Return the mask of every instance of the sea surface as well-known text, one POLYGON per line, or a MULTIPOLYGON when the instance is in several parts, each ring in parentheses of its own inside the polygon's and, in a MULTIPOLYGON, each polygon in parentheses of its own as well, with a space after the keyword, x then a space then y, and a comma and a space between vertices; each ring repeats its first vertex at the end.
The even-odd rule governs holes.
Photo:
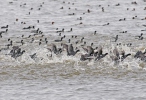
MULTIPOLYGON (((146 48, 146 26, 146 9, 145 11, 146 3, 142 0, 0 0, 0 27, 8 25, 8 31, 2 34, 0 41, 0 100, 146 100, 146 62, 134 58, 134 56, 138 50, 143 52, 146 48), (91 45, 93 42, 93 49, 102 45, 103 53, 108 53, 108 55, 102 59, 97 61, 92 60, 90 61, 80 61, 80 56, 86 53, 83 48, 91 45), (61 43, 71 44, 72 43, 74 47, 81 51, 74 56, 67 56, 65 51, 60 55, 53 54, 48 50, 53 42, 58 47, 62 47, 61 43), (119 51, 124 50, 126 54, 131 53, 125 60, 117 63, 111 60, 110 55, 115 47, 117 47, 119 51), (24 54, 16 59, 8 55, 14 46, 19 46, 21 50, 25 50, 24 54), (60 37, 66 37, 60 42, 54 42, 54 40, 62 38, 60 37), (11 42, 9 41, 13 41, 13 45, 8 48, 5 46, 11 42), (29 56, 35 53, 37 54, 34 60, 29 56), (29 26, 35 26, 35 28, 27 29, 23 29, 29 26), (40 33, 38 34, 33 31, 39 28, 40 33), (142 32, 143 34, 143 39, 138 38, 142 32), (116 35, 118 35, 118 40, 115 42, 116 35), (48 43, 45 42, 45 38, 47 38, 48 43), (35 38, 32 44, 32 38, 35 38), (64 28, 64 32, 60 31, 64 28), (82 37, 85 40, 81 41, 82 37), (22 39, 24 44, 21 43, 22 39), (70 31, 71 27, 73 31, 70 31), (69 43, 69 38, 71 42, 69 43), (41 40, 41 44, 39 44, 41 40)), ((0 29, 0 31, 4 31, 7 29, 0 29)))

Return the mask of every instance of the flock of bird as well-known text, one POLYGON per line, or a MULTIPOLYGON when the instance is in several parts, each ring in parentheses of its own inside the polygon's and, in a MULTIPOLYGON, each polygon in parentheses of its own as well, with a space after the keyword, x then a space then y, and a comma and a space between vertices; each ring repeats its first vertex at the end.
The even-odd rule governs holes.
MULTIPOLYGON (((99 61, 100 59, 104 59, 104 57, 109 56, 109 57, 112 61, 117 62, 123 61, 129 56, 131 56, 135 58, 136 60, 137 58, 140 59, 142 61, 146 62, 146 49, 145 47, 145 51, 142 51, 138 50, 134 55, 130 53, 125 53, 125 51, 123 50, 118 50, 118 46, 123 44, 119 43, 118 44, 119 36, 120 35, 116 35, 113 39, 115 40, 111 41, 116 44, 114 49, 107 52, 103 52, 104 50, 103 51, 104 46, 103 45, 99 45, 96 47, 95 48, 93 47, 94 43, 90 43, 92 44, 90 45, 87 44, 88 41, 85 41, 85 37, 83 36, 80 37, 79 35, 71 35, 69 39, 68 37, 70 36, 62 35, 62 34, 66 32, 67 33, 75 31, 72 29, 74 28, 69 28, 71 29, 66 31, 65 28, 59 29, 60 28, 56 28, 54 31, 60 39, 53 40, 44 34, 42 30, 39 29, 41 28, 36 28, 36 26, 31 25, 27 27, 23 27, 22 30, 23 31, 29 31, 31 35, 27 36, 23 35, 20 37, 19 37, 18 41, 12 41, 16 39, 17 38, 13 39, 11 37, 7 39, 8 38, 3 38, 3 35, 7 35, 9 32, 9 26, 11 25, 7 25, 5 26, 1 26, 2 31, 0 31, 0 35, 2 41, 2 39, 8 42, 9 43, 0 48, 0 52, 8 50, 8 53, 4 55, 8 55, 15 59, 22 56, 23 54, 27 52, 27 49, 22 48, 24 47, 28 47, 30 45, 36 46, 36 48, 40 46, 47 45, 46 49, 51 53, 50 57, 54 56, 55 55, 62 55, 63 51, 64 52, 68 55, 66 56, 74 56, 80 54, 80 61, 92 61, 90 60, 99 61), (83 54, 81 51, 82 49, 84 52, 83 54)), ((144 37, 144 33, 140 33, 142 34, 135 36, 135 39, 140 41, 145 39, 144 37)), ((37 53, 36 52, 32 54, 30 54, 30 56, 33 60, 34 59, 37 57, 37 53)), ((39 7, 38 10, 42 11, 41 10, 41 9, 45 3, 46 2, 42 2, 39 7)), ((102 8, 101 9, 102 12, 105 12, 105 8, 101 5, 97 5, 102 8)), ((94 36, 98 35, 97 31, 94 31, 92 35, 94 36)), ((33 8, 30 8, 30 12, 28 12, 28 15, 31 15, 31 11, 33 11, 33 8)), ((82 21, 83 19, 82 15, 81 17, 80 17, 76 19, 82 21)), ((104 27, 110 25, 110 23, 106 23, 108 24, 101 25, 104 27)), ((136 5, 137 5, 137 2, 131 2, 131 4, 136 5)), ((73 16, 76 14, 74 13, 70 14, 67 15, 69 16, 73 16)), ((118 20, 120 21, 124 21, 127 19, 125 18, 121 19, 118 20)), ((90 13, 91 11, 89 8, 86 12, 86 13, 90 13)), ((130 47, 131 47, 132 43, 130 43, 126 45, 130 47)), ((20 7, 27 5, 25 2, 22 6, 21 4, 20 7)), ((132 17, 132 19, 138 18, 137 17, 137 16, 132 17)), ((120 3, 119 3, 114 6, 120 6, 120 3)), ((27 23, 22 21, 21 24, 25 24, 27 23)), ((51 24, 53 25, 56 23, 52 21, 51 24)), ((120 33, 127 33, 127 31, 124 31, 120 33)), ((140 20, 146 20, 146 17, 140 20)), ((17 22, 20 20, 18 19, 14 20, 17 22)), ((38 25, 40 21, 41 20, 37 20, 38 25)), ((60 9, 64 9, 63 5, 60 9)), ((67 3, 64 1, 63 0, 63 4, 67 3)), ((133 11, 137 10, 134 7, 133 11)), ((140 31, 145 32, 146 30, 142 30, 140 31)), ((8 2, 11 4, 13 4, 13 2, 8 2)), ((79 24, 83 24, 81 21, 79 24)), ((146 27, 146 25, 142 25, 145 27, 146 27)), ((143 9, 146 10, 146 7, 143 9)), ((69 2, 68 3, 69 4, 72 2, 69 2)), ((74 3, 71 4, 74 5, 74 3)), ((129 10, 129 8, 126 9, 129 10)))

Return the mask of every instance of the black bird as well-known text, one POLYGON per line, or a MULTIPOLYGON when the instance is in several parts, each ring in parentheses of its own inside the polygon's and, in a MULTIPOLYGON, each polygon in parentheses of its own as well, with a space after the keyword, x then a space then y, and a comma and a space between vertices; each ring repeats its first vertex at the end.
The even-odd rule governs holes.
POLYGON ((39 28, 36 30, 32 30, 31 33, 39 33, 39 28))
POLYGON ((89 60, 89 61, 93 59, 94 58, 92 58, 87 54, 83 55, 82 54, 80 60, 83 61, 89 60))
POLYGON ((21 42, 22 46, 24 43, 22 39, 21 42))
POLYGON ((10 38, 7 40, 10 41, 10 38))
POLYGON ((101 56, 103 51, 102 52, 102 47, 100 46, 98 47, 97 46, 94 50, 98 48, 99 49, 95 52, 94 51, 94 56, 97 57, 97 56, 101 56))
POLYGON ((103 58, 107 55, 108 55, 108 53, 104 53, 106 54, 103 54, 99 56, 98 55, 95 59, 95 61, 99 60, 103 58))
POLYGON ((32 36, 30 35, 27 37, 30 38, 32 36))
POLYGON ((96 32, 98 31, 94 31, 94 35, 96 35, 96 32))
POLYGON ((125 53, 124 49, 121 53, 121 55, 122 55, 120 59, 121 59, 122 62, 125 58, 126 58, 131 55, 130 53, 126 54, 125 53))
POLYGON ((34 39, 33 37, 30 43, 33 43, 34 39))
POLYGON ((61 36, 61 33, 59 33, 59 36, 61 36))
POLYGON ((70 31, 67 32, 72 32, 73 29, 71 28, 70 31))
POLYGON ((46 45, 48 42, 49 41, 45 41, 46 45))
POLYGON ((2 33, 0 33, 0 37, 2 38, 2 33))
POLYGON ((11 47, 13 43, 13 42, 11 39, 10 44, 11 47))
POLYGON ((82 20, 82 17, 78 18, 76 19, 78 20, 82 20))
POLYGON ((36 57, 36 53, 35 53, 31 55, 28 55, 33 59, 37 58, 36 57))
POLYGON ((143 33, 142 33, 138 36, 134 36, 139 38, 137 39, 140 39, 143 35, 143 33))
POLYGON ((115 40, 116 43, 118 39, 118 35, 116 35, 115 40))
POLYGON ((31 29, 31 27, 29 25, 28 27, 24 27, 23 30, 26 29, 31 29))
POLYGON ((7 33, 8 31, 8 29, 4 30, 6 31, 1 31, 0 33, 7 33))
POLYGON ((13 58, 17 59, 15 58, 19 57, 24 54, 25 50, 23 50, 23 51, 16 54, 13 58))
POLYGON ((119 19, 119 21, 125 21, 127 19, 125 18, 123 19, 119 19))
POLYGON ((15 59, 20 56, 26 51, 24 49, 21 53, 21 48, 20 48, 17 46, 13 46, 11 51, 10 51, 9 55, 11 55, 11 57, 15 58, 15 59))
POLYGON ((84 37, 82 37, 80 41, 80 43, 82 43, 84 39, 84 37))
POLYGON ((41 42, 39 42, 39 45, 41 45, 41 42))
POLYGON ((69 44, 71 40, 69 38, 68 42, 69 44))
POLYGON ((110 24, 111 23, 107 23, 107 24, 102 25, 105 26, 106 26, 110 24))
POLYGON ((64 27, 61 31, 57 31, 57 33, 60 32, 64 32, 64 27))
POLYGON ((45 41, 47 41, 47 38, 45 38, 45 41))
POLYGON ((64 37, 60 37, 62 38, 59 40, 53 40, 56 42, 61 42, 62 41, 64 37))
POLYGON ((4 26, 2 26, 1 29, 8 28, 8 25, 4 26))

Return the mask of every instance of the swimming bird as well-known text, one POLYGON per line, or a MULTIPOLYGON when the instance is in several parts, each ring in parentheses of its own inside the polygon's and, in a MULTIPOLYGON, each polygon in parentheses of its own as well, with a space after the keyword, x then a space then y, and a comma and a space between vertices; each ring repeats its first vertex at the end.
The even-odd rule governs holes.
POLYGON ((127 19, 125 18, 123 19, 119 19, 119 21, 125 21, 127 19))
POLYGON ((117 42, 118 38, 118 35, 115 35, 117 36, 113 38, 115 38, 115 42, 117 42))
POLYGON ((94 55, 95 57, 100 56, 101 56, 103 51, 101 46, 97 47, 93 50, 97 49, 97 51, 94 51, 94 55))
POLYGON ((11 39, 10 44, 11 47, 13 43, 13 42, 11 39))
POLYGON ((145 52, 140 51, 136 52, 136 55, 135 53, 134 58, 139 58, 141 60, 146 62, 146 49, 145 52))
POLYGON ((31 55, 28 55, 34 60, 36 57, 36 53, 35 53, 31 55))
POLYGON ((0 33, 0 37, 2 38, 2 33, 0 33))
POLYGON ((4 26, 2 26, 1 29, 8 28, 8 25, 4 26))
POLYGON ((10 41, 10 38, 8 38, 8 41, 10 41))
POLYGON ((63 5, 62 7, 59 9, 63 9, 63 5))
POLYGON ((72 44, 71 43, 68 47, 68 51, 67 49, 69 57, 71 55, 73 55, 73 57, 76 53, 80 51, 81 50, 76 50, 75 52, 72 44))
POLYGON ((31 29, 31 27, 29 25, 28 27, 24 27, 23 30, 26 29, 31 29))
POLYGON ((24 54, 25 50, 24 49, 21 53, 21 50, 18 54, 17 52, 14 56, 11 56, 16 59, 18 57, 19 57, 24 54))
POLYGON ((82 43, 84 39, 84 37, 82 37, 80 41, 80 43, 82 43))
POLYGON ((56 45, 52 43, 51 46, 51 50, 50 48, 46 48, 51 51, 52 54, 52 52, 57 55, 61 53, 62 51, 61 47, 60 49, 59 47, 58 50, 56 45))
POLYGON ((31 30, 31 33, 39 33, 39 28, 36 30, 31 30))
POLYGON ((24 36, 25 35, 20 36, 23 38, 24 36))
POLYGON ((81 55, 80 60, 83 61, 89 60, 89 61, 93 59, 92 57, 91 57, 87 54, 83 55, 81 55))
POLYGON ((60 37, 62 38, 59 40, 53 40, 56 42, 61 42, 62 41, 64 37, 60 37))
POLYGON ((121 31, 123 32, 118 32, 121 33, 127 33, 127 31, 121 31))
POLYGON ((75 13, 71 13, 73 14, 67 14, 70 15, 75 15, 75 13))
POLYGON ((21 42, 22 46, 24 43, 24 41, 22 39, 21 42))
POLYGON ((30 35, 27 37, 30 38, 32 36, 30 35))
POLYGON ((61 47, 62 45, 63 49, 67 49, 68 47, 68 45, 63 43, 61 43, 61 47))
POLYGON ((58 51, 57 52, 57 48, 55 44, 52 44, 52 50, 51 48, 52 52, 54 52, 56 55, 58 51))
POLYGON ((121 58, 120 58, 122 62, 125 58, 126 58, 131 55, 130 53, 126 54, 125 55, 125 51, 123 49, 121 52, 121 58))
POLYGON ((46 45, 48 42, 49 41, 45 41, 46 45))
MULTIPOLYGON (((143 39, 142 35, 143 37, 143 33, 142 33, 138 36, 134 36, 137 37, 138 37, 139 40, 142 40, 143 39)), ((136 38, 136 39, 137 39, 138 38, 136 38)))
POLYGON ((40 45, 43 43, 39 42, 39 46, 40 45))
POLYGON ((37 20, 37 24, 38 23, 41 21, 37 20))
POLYGON ((68 43, 70 43, 71 39, 70 40, 69 38, 68 43))
POLYGON ((82 20, 82 17, 78 18, 76 19, 78 20, 82 20))
POLYGON ((102 12, 104 12, 104 7, 102 7, 102 12))
POLYGON ((97 60, 99 60, 103 58, 107 55, 109 54, 107 53, 103 54, 102 46, 99 46, 97 51, 95 53, 94 51, 95 60, 94 58, 95 62, 97 60))
POLYGON ((95 59, 95 61, 99 60, 103 58, 107 55, 108 55, 108 53, 104 53, 106 54, 103 54, 99 56, 98 55, 95 59))
POLYGON ((45 41, 47 41, 47 38, 45 38, 45 41))
POLYGON ((114 5, 116 6, 120 6, 119 2, 118 4, 114 5))
POLYGON ((13 46, 11 51, 10 51, 9 55, 11 55, 11 57, 15 58, 15 59, 20 56, 26 51, 24 49, 21 53, 21 48, 20 48, 17 46, 13 46))
POLYGON ((56 31, 57 33, 60 32, 64 32, 64 27, 62 30, 58 31, 56 31))
POLYGON ((31 39, 30 43, 33 43, 34 39, 33 37, 32 40, 31 39))
POLYGON ((73 29, 71 28, 70 31, 67 32, 72 32, 73 29))
POLYGON ((106 26, 110 24, 111 23, 108 23, 101 26, 106 26))
POLYGON ((91 43, 91 48, 93 45, 93 43, 91 43))
POLYGON ((143 40, 143 37, 141 37, 137 40, 143 40))
POLYGON ((64 43, 61 43, 62 49, 63 51, 66 50, 68 56, 68 45, 64 43))
POLYGON ((96 35, 97 30, 96 32, 95 30, 93 34, 96 35))
POLYGON ((87 48, 82 47, 87 53, 90 57, 91 56, 94 54, 94 50, 91 46, 87 46, 87 48))
POLYGON ((4 30, 6 31, 1 31, 0 33, 7 33, 8 31, 8 29, 4 30))
POLYGON ((5 45, 8 47, 2 48, 1 47, 0 52, 3 50, 8 50, 9 49, 9 45, 5 45))
POLYGON ((61 33, 59 33, 59 36, 61 36, 61 33))
POLYGON ((88 8, 87 12, 90 13, 90 10, 88 8))

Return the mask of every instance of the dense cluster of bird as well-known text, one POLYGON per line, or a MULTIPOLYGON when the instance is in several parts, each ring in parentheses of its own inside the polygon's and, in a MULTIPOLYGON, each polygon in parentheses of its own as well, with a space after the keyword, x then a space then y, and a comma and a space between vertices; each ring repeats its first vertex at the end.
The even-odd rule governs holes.
MULTIPOLYGON (((11 57, 16 59, 24 54, 27 50, 22 50, 21 46, 24 46, 24 43, 26 47, 31 44, 39 44, 36 46, 46 45, 51 44, 51 47, 47 47, 48 52, 52 52, 50 57, 52 57, 54 53, 56 55, 60 55, 65 51, 68 57, 69 56, 74 56, 80 53, 81 49, 85 51, 86 53, 80 55, 80 60, 82 61, 91 60, 98 61, 109 55, 109 56, 113 62, 114 61, 117 62, 122 61, 129 56, 133 55, 130 53, 126 54, 124 50, 120 51, 119 51, 116 46, 113 50, 108 51, 110 52, 103 53, 103 46, 101 46, 101 45, 95 48, 93 48, 93 43, 90 44, 92 45, 86 45, 87 41, 84 40, 85 37, 78 38, 78 35, 72 35, 70 39, 66 39, 66 35, 63 35, 62 37, 62 33, 67 32, 72 32, 73 30, 73 28, 69 28, 71 29, 66 31, 63 27, 62 29, 56 28, 55 33, 56 33, 60 34, 58 35, 60 39, 54 40, 50 39, 49 41, 47 37, 41 30, 32 25, 33 26, 23 27, 23 31, 29 30, 30 34, 28 37, 24 35, 20 36, 21 40, 14 43, 13 39, 9 38, 6 40, 9 42, 5 47, 0 49, 0 51, 7 50, 11 51, 7 54, 5 55, 10 55, 11 57), (76 48, 72 46, 74 45, 78 45, 76 48), (59 43, 60 47, 58 48, 57 46, 59 43), (76 42, 72 42, 73 39, 76 42), (53 43, 47 43, 51 41, 53 43), (39 41, 38 39, 39 37, 39 41), (65 44, 64 42, 65 40, 65 44)), ((143 61, 146 62, 146 48, 144 52, 140 51, 138 51, 134 54, 134 58, 138 58, 143 61)), ((4 34, 8 33, 9 25, 5 25, 7 26, 1 26, 2 31, 0 31, 0 36, 2 39, 4 34)), ((144 33, 142 33, 138 36, 135 36, 135 39, 140 40, 144 40, 144 33)), ((115 40, 112 42, 116 43, 119 39, 119 35, 116 35, 113 39, 115 40)), ((37 54, 36 52, 33 54, 29 56, 33 59, 36 58, 37 54)), ((39 7, 38 10, 42 10, 41 9, 45 3, 46 2, 42 2, 39 7)), ((102 12, 105 12, 105 8, 101 5, 97 5, 102 8, 101 9, 102 12)), ((90 13, 92 12, 89 8, 87 11, 83 13, 83 15, 86 13, 90 13)), ((76 19, 82 21, 84 17, 80 17, 76 19)), ((104 27, 110 25, 110 23, 106 23, 108 24, 101 25, 104 27)), ((23 7, 27 5, 25 2, 24 4, 20 5, 20 7, 23 7)), ((126 18, 122 18, 124 19, 119 19, 119 21, 126 21, 126 18)), ((72 13, 67 15, 71 16, 73 16, 76 14, 74 13, 72 13)), ((98 35, 97 31, 94 31, 93 35, 98 35)), ((137 2, 130 2, 132 3, 130 4, 137 5, 137 2)), ((128 43, 127 46, 131 46, 132 44, 133 43, 128 43)), ((127 31, 123 31, 119 33, 127 33, 127 31)), ((132 17, 132 19, 138 18, 137 17, 137 16, 132 17)), ((120 3, 119 3, 114 6, 120 6, 120 3)), ((64 9, 63 5, 59 10, 64 9)), ((56 23, 52 21, 51 24, 53 25, 56 23)), ((26 22, 21 22, 21 24, 26 24, 26 22)), ((28 15, 31 15, 31 12, 29 12, 28 11, 28 15)), ((145 18, 140 19, 142 20, 146 20, 146 16, 145 18)), ((20 20, 18 19, 14 20, 18 22, 20 20)), ((40 20, 37 20, 37 23, 40 23, 40 20)), ((134 11, 136 10, 134 7, 132 11, 134 11)), ((11 4, 13 4, 13 2, 8 2, 11 4)), ((33 8, 30 8, 30 9, 32 12, 33 8)), ((146 31, 146 30, 141 30, 142 32, 146 31)), ((83 24, 83 22, 78 23, 81 24, 83 24)), ((142 25, 145 27, 146 27, 146 25, 142 25)), ((66 3, 64 0, 63 3, 66 3)), ((71 4, 69 1, 68 4, 71 4)), ((75 4, 73 3, 72 3, 73 6, 75 4)), ((146 10, 146 7, 143 9, 146 10)), ((120 45, 122 44, 118 44, 116 45, 120 45)), ((74 9, 77 10, 77 8, 74 9)), ((129 8, 126 9, 129 10, 129 8)))

